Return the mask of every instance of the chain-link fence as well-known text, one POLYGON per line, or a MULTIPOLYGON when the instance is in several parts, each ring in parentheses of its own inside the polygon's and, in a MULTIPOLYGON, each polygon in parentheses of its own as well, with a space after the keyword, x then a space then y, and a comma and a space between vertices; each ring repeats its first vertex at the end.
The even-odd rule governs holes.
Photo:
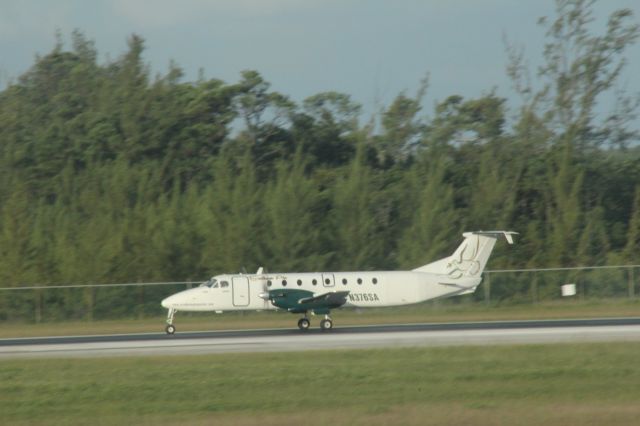
POLYGON ((167 312, 160 306, 160 301, 171 294, 200 283, 194 282, 167 282, 165 283, 137 283, 36 286, 28 286, 8 288, 0 288, 0 321, 11 321, 42 322, 68 320, 91 320, 125 318, 138 318, 161 315, 167 312))
MULTIPOLYGON (((165 311, 160 304, 161 300, 171 294, 198 284, 200 282, 169 282, 165 283, 136 283, 69 285, 44 285, 0 288, 0 321, 39 322, 70 320, 91 320, 125 318, 139 318, 164 315, 165 311)), ((561 286, 565 284, 576 284, 577 295, 572 297, 584 299, 613 298, 635 298, 640 265, 506 270, 484 271, 483 282, 472 297, 474 303, 496 304, 513 303, 537 303, 561 298, 561 286)), ((455 303, 455 299, 445 299, 440 303, 455 303)))
POLYGON ((636 270, 640 265, 623 265, 619 266, 602 266, 559 268, 546 268, 484 271, 483 282, 475 295, 475 300, 487 303, 510 302, 520 303, 524 302, 533 303, 561 298, 561 286, 574 283, 577 293, 575 297, 583 299, 616 298, 634 298, 638 282, 636 270))

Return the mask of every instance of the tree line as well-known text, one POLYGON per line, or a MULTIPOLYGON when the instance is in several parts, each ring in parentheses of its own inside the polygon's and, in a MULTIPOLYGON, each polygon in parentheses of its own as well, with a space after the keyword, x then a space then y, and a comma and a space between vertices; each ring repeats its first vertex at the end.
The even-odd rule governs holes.
POLYGON ((423 101, 429 85, 426 78, 415 93, 403 92, 374 116, 363 120, 360 106, 345 93, 323 92, 297 102, 273 89, 257 71, 243 71, 235 84, 203 77, 186 82, 178 64, 173 63, 165 74, 153 75, 144 60, 144 39, 130 35, 127 50, 117 59, 100 63, 94 43, 79 31, 73 32, 69 48, 59 39, 50 53, 37 57, 30 69, 0 92, 0 285, 196 280, 220 273, 265 266, 269 271, 386 269, 413 268, 450 253, 459 242, 462 230, 507 229, 521 232, 519 243, 508 250, 498 247, 491 268, 569 266, 637 263, 640 246, 640 153, 637 123, 639 97, 620 90, 626 53, 640 33, 630 10, 618 10, 609 17, 605 31, 594 31, 593 1, 556 0, 556 15, 541 20, 546 46, 539 70, 530 71, 523 49, 507 43, 507 72, 516 95, 515 107, 492 91, 472 100, 453 94, 426 111, 423 101), (615 98, 612 109, 603 113, 603 99, 615 98))

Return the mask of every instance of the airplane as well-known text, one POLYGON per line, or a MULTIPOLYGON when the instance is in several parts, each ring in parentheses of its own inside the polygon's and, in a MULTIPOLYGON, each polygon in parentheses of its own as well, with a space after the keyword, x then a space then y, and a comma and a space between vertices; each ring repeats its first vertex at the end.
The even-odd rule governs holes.
POLYGON ((409 271, 306 272, 276 273, 266 273, 261 266, 255 274, 246 273, 217 275, 196 287, 179 292, 162 300, 161 305, 168 310, 165 332, 170 335, 175 334, 174 317, 177 311, 213 311, 219 313, 226 311, 259 310, 281 310, 302 315, 297 324, 300 330, 308 330, 311 324, 308 314, 324 315, 319 326, 324 332, 333 328, 330 310, 344 307, 355 307, 359 308, 396 306, 420 303, 428 300, 472 293, 482 281, 482 273, 498 238, 502 236, 512 245, 515 232, 507 231, 478 231, 463 233, 464 239, 452 255, 409 271))

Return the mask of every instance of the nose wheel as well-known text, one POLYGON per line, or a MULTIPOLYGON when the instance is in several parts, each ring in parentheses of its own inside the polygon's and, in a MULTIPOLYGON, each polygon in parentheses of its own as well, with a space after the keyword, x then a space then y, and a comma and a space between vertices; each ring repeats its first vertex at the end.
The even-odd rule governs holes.
POLYGON ((173 326, 173 321, 176 310, 171 308, 168 310, 168 314, 166 322, 167 322, 167 326, 165 327, 165 331, 168 335, 172 335, 175 333, 176 329, 174 325, 173 326))

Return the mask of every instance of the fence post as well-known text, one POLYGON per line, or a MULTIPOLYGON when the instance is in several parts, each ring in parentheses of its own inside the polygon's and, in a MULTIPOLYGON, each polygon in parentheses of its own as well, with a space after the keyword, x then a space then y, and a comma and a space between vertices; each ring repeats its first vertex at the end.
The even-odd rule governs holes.
POLYGON ((531 286, 532 302, 535 305, 538 301, 538 277, 536 273, 534 271, 533 276, 534 274, 531 286))
POLYGON ((489 305, 490 303, 490 299, 491 283, 490 278, 491 274, 487 273, 485 277, 484 284, 484 298, 485 304, 489 305))
POLYGON ((629 298, 634 298, 635 296, 635 291, 634 272, 634 268, 630 267, 628 271, 628 292, 629 298))
POLYGON ((93 321, 94 301, 94 288, 92 285, 88 285, 85 290, 85 294, 87 305, 87 320, 89 321, 93 321))
POLYGON ((35 322, 39 324, 42 320, 42 290, 36 288, 35 293, 35 322))
POLYGON ((143 319, 144 315, 144 311, 145 307, 144 302, 144 285, 140 285, 139 288, 139 307, 140 305, 139 314, 139 319, 143 319))

